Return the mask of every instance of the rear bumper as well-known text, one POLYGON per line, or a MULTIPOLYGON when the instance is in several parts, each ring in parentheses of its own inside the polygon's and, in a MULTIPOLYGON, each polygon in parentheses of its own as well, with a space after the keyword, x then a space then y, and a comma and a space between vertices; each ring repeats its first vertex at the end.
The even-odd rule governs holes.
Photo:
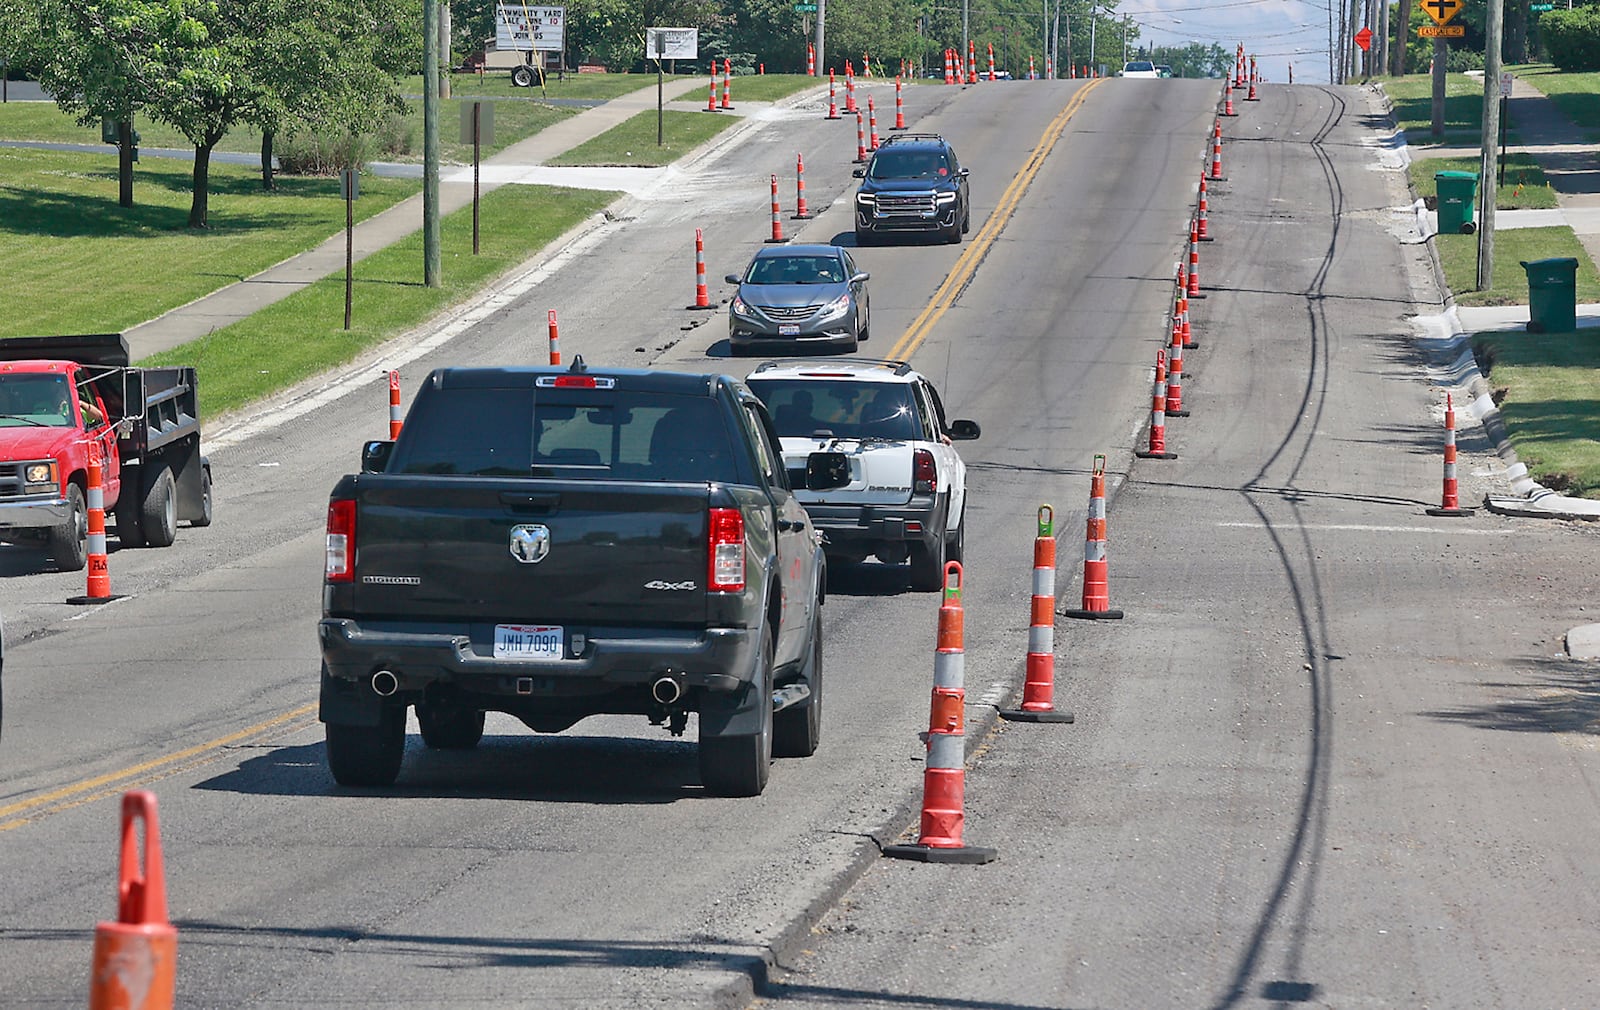
POLYGON ((395 674, 401 693, 419 691, 438 682, 483 695, 561 699, 601 696, 621 689, 645 686, 667 673, 681 678, 685 686, 724 694, 740 690, 754 671, 759 629, 721 628, 682 631, 644 628, 588 629, 581 653, 574 655, 572 636, 577 629, 568 629, 567 658, 556 660, 496 659, 492 654, 492 624, 368 622, 364 624, 353 619, 325 617, 319 623, 319 643, 328 676, 365 685, 379 669, 395 674))
POLYGON ((899 506, 879 506, 805 505, 814 525, 825 535, 825 546, 835 548, 866 546, 897 541, 933 543, 944 534, 944 513, 937 498, 914 498, 911 503, 899 506))
POLYGON ((67 501, 62 498, 33 498, 24 500, 0 501, 0 530, 17 529, 52 528, 68 523, 71 514, 67 501))

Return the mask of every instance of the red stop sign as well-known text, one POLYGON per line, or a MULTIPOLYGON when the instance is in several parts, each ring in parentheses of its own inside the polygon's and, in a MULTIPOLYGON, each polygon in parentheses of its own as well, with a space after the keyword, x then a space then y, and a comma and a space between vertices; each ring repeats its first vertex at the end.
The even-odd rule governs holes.
POLYGON ((1373 34, 1369 27, 1363 27, 1354 35, 1354 40, 1359 47, 1364 51, 1369 51, 1373 36, 1373 34))

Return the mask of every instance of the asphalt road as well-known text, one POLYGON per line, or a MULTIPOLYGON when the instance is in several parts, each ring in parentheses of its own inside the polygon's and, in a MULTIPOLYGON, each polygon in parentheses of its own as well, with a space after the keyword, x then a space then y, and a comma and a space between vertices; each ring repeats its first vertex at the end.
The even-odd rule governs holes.
POLYGON ((1434 401, 1402 320, 1430 296, 1426 258, 1386 229, 1398 177, 1373 171, 1372 110, 1356 89, 1275 88, 1229 128, 1230 182, 1212 188, 1212 243, 1186 400, 1195 415, 1168 428, 1178 461, 1128 463, 1148 409, 1150 374, 1216 95, 1207 83, 1110 81, 908 89, 908 117, 953 139, 973 172, 974 228, 966 244, 869 248, 875 331, 863 354, 906 353, 938 382, 951 414, 981 421, 985 438, 962 446, 974 480, 967 538, 967 681, 975 760, 969 783, 969 838, 1003 850, 988 868, 879 863, 875 847, 903 831, 918 799, 936 602, 874 564, 835 574, 825 616, 828 703, 823 747, 813 759, 780 762, 760 799, 702 797, 691 745, 631 719, 598 719, 546 738, 496 718, 474 754, 426 753, 414 735, 399 785, 381 794, 335 788, 326 774, 315 716, 316 638, 325 493, 388 422, 383 371, 397 366, 408 391, 435 365, 541 360, 546 309, 560 310, 563 354, 605 364, 744 371, 754 363, 727 358, 725 317, 682 310, 693 298, 693 228, 705 228, 709 277, 737 270, 768 234, 768 182, 804 151, 814 220, 784 228, 803 240, 848 236, 854 131, 813 104, 762 114, 543 264, 509 292, 323 382, 208 430, 218 521, 167 549, 112 552, 113 605, 83 612, 61 603, 83 587, 24 552, 0 552, 0 604, 9 632, 0 827, 0 968, 6 1006, 83 1005, 92 925, 113 911, 117 793, 141 785, 159 793, 171 913, 179 928, 182 1006, 743 1006, 758 988, 768 1000, 842 1005, 1185 1007, 1332 998, 1326 1005, 1585 1005, 1594 936, 1586 674, 1550 659, 1591 578, 1591 531, 1482 516, 1453 524, 1420 516, 1439 486, 1434 401), (1099 452, 1111 456, 1113 595, 1128 621, 1059 630, 1061 696, 1079 723, 988 732, 991 709, 1020 683, 1036 507, 1050 501, 1061 516, 1061 595, 1071 598, 1088 465, 1099 452))

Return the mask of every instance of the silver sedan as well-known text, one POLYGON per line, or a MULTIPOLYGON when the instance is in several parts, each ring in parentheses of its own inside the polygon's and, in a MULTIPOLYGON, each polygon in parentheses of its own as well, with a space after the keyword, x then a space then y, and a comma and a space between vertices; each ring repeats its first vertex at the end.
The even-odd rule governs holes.
POLYGON ((738 287, 729 309, 729 337, 731 353, 739 355, 778 345, 821 346, 829 350, 853 351, 868 336, 870 309, 867 285, 869 274, 859 269, 846 248, 830 245, 794 245, 765 248, 758 252, 742 275, 730 274, 724 279, 738 287))

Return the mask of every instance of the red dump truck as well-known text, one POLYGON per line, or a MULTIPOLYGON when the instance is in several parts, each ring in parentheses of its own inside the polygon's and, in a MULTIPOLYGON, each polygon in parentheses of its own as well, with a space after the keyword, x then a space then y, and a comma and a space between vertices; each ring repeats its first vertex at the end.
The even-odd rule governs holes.
POLYGON ((200 424, 194 368, 131 368, 127 343, 121 334, 0 339, 0 542, 46 549, 60 571, 82 570, 87 560, 87 473, 91 453, 100 453, 103 501, 121 546, 168 546, 174 541, 179 520, 206 527, 213 519, 210 464, 200 452, 200 424))

